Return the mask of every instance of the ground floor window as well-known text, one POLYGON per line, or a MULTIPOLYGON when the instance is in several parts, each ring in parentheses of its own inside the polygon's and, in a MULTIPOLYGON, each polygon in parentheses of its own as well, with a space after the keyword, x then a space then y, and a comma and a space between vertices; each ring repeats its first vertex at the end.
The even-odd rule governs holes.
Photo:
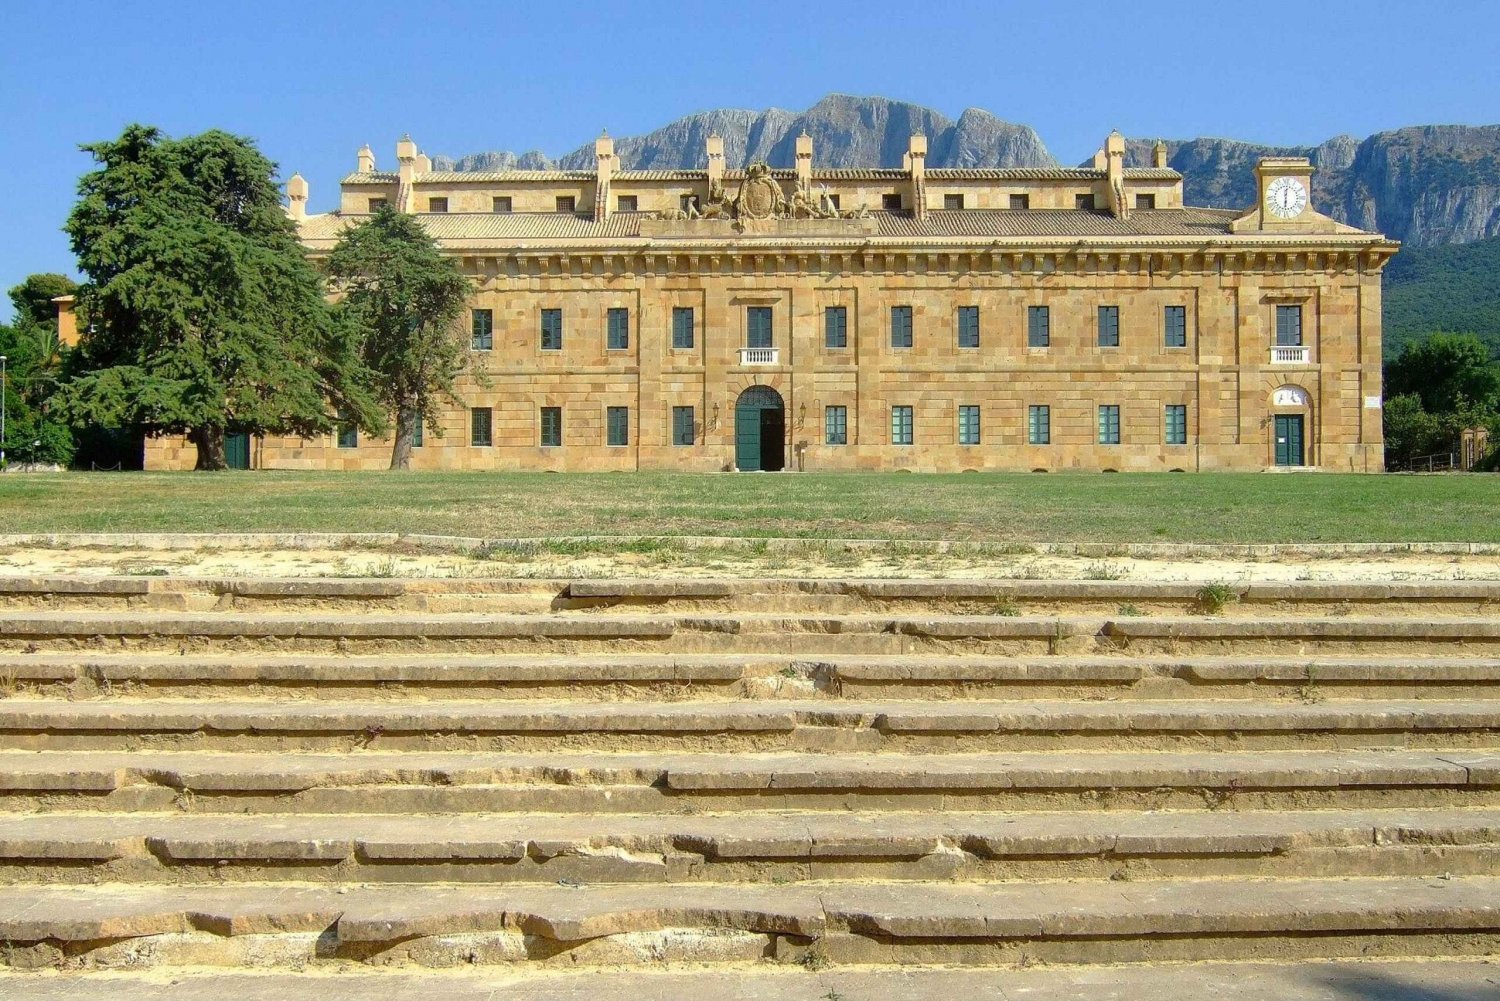
POLYGON ((358 445, 358 430, 356 424, 346 411, 340 411, 339 416, 340 423, 337 432, 337 447, 355 449, 358 445))
POLYGON ((896 445, 912 445, 914 436, 913 411, 912 406, 892 406, 891 411, 891 444, 896 445))
POLYGON ((629 411, 627 407, 608 407, 606 416, 607 434, 607 445, 612 446, 625 446, 629 444, 629 411))
POLYGON ((493 412, 491 407, 476 407, 471 410, 471 446, 487 447, 493 445, 493 412))
POLYGON ((540 412, 540 444, 544 447, 560 447, 562 443, 562 407, 541 407, 540 412))
POLYGON ((847 445, 847 408, 843 406, 826 406, 825 411, 825 442, 829 445, 847 445))
POLYGON ((1165 409, 1165 443, 1171 445, 1180 445, 1187 444, 1187 407, 1183 405, 1167 405, 1165 409))
POLYGON ((693 406, 674 406, 672 410, 672 444, 678 446, 690 446, 694 444, 695 436, 695 415, 693 406))
POLYGON ((1106 445, 1120 444, 1120 407, 1116 405, 1099 405, 1098 410, 1098 443, 1106 445))
POLYGON ((962 445, 976 445, 980 443, 980 407, 972 405, 959 406, 958 442, 962 445))
POLYGON ((1046 405, 1031 405, 1028 410, 1028 443, 1032 445, 1043 445, 1050 444, 1050 407, 1046 405))

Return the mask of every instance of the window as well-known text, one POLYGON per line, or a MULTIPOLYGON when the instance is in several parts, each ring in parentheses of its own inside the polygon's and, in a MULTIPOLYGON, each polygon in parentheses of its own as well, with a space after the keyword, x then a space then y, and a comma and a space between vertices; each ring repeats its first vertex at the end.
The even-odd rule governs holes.
POLYGON ((540 314, 540 334, 542 350, 561 351, 563 344, 563 333, 562 310, 558 308, 543 308, 540 314))
POLYGON ((344 410, 340 410, 338 415, 340 423, 337 430, 337 447, 349 449, 358 447, 358 429, 351 416, 344 410))
POLYGON ((773 346, 772 308, 765 306, 752 306, 746 308, 746 348, 768 348, 773 346))
POLYGON ((617 211, 624 213, 632 213, 638 211, 638 196, 632 195, 619 195, 617 198, 617 211))
POLYGON ((472 309, 471 314, 471 350, 493 350, 493 313, 491 309, 472 309))
POLYGON ((958 408, 958 444, 963 445, 978 445, 980 441, 980 407, 975 405, 963 405, 958 408))
POLYGON ((959 348, 979 348, 979 310, 977 306, 960 306, 957 311, 957 343, 959 348))
POLYGON ((1120 444, 1120 409, 1118 405, 1099 405, 1098 410, 1098 444, 1111 445, 1120 444))
POLYGON ((629 411, 627 407, 608 407, 606 412, 607 442, 608 446, 627 446, 629 442, 629 411))
POLYGON ((954 194, 944 194, 944 210, 960 210, 964 209, 964 196, 961 192, 954 194))
POLYGON ((1095 198, 1092 193, 1075 195, 1075 210, 1095 211, 1095 198))
POLYGON ((1045 445, 1050 444, 1050 407, 1046 405, 1031 405, 1028 409, 1028 444, 1035 445, 1045 445))
POLYGON ((562 407, 541 407, 540 412, 540 445, 544 447, 560 447, 562 443, 562 407))
POLYGON ((913 408, 909 406, 892 406, 891 411, 891 444, 896 445, 911 445, 913 441, 913 408))
POLYGON ((832 349, 841 349, 848 347, 847 332, 847 307, 841 306, 829 306, 824 309, 825 323, 825 347, 832 349))
POLYGON ((1012 193, 1009 197, 1009 208, 1012 210, 1029 210, 1029 194, 1022 193, 1018 194, 1012 193))
POLYGON ((892 306, 891 311, 891 347, 896 348, 909 348, 913 346, 912 320, 912 306, 892 306))
POLYGON ((509 196, 494 196, 492 199, 492 212, 504 214, 508 214, 512 212, 512 198, 509 196))
POLYGON ((1302 307, 1298 305, 1277 305, 1276 310, 1276 346, 1299 346, 1303 345, 1302 326, 1302 307))
POLYGON ((1048 307, 1042 306, 1028 307, 1027 316, 1027 327, 1028 347, 1035 348, 1045 348, 1050 346, 1050 320, 1048 307))
POLYGON ((556 211, 560 213, 566 213, 571 214, 576 212, 576 200, 575 196, 556 196, 556 211))
POLYGON ((1139 210, 1154 210, 1156 207, 1156 195, 1153 193, 1142 193, 1135 196, 1135 208, 1139 210))
POLYGON ((476 407, 471 410, 471 446, 486 447, 493 445, 493 415, 492 408, 486 407, 476 407))
POLYGON ((1167 405, 1165 409, 1165 443, 1171 445, 1187 445, 1187 405, 1167 405))
POLYGON ((424 442, 424 422, 421 414, 417 414, 414 419, 412 434, 412 447, 422 447, 424 442))
POLYGON ((825 442, 829 445, 847 445, 847 408, 843 406, 826 406, 825 411, 825 442))
POLYGON ((693 406, 673 406, 672 411, 672 445, 677 446, 690 446, 694 444, 695 438, 695 415, 693 406))
POLYGON ((1185 306, 1166 306, 1164 310, 1164 343, 1166 347, 1187 347, 1186 312, 1185 306))
POLYGON ((368 211, 373 214, 388 206, 388 199, 382 197, 369 199, 368 211))
POLYGON ((428 211, 432 213, 448 213, 448 199, 445 197, 433 197, 428 199, 428 211))
POLYGON ((1120 343, 1119 336, 1119 308, 1115 306, 1099 306, 1098 311, 1098 347, 1118 347, 1120 343))
POLYGON ((689 194, 685 195, 681 195, 679 199, 679 208, 685 213, 699 209, 699 200, 696 195, 689 194))
POLYGON ((902 208, 902 196, 898 193, 886 193, 882 195, 882 209, 886 211, 900 211, 902 208))
POLYGON ((826 195, 828 202, 832 209, 836 211, 840 210, 840 195, 830 193, 826 195))
POLYGON ((692 349, 694 345, 694 311, 692 307, 674 307, 672 311, 672 349, 692 349))
POLYGON ((628 309, 621 307, 612 307, 607 310, 607 349, 612 350, 627 350, 629 346, 629 336, 628 309))

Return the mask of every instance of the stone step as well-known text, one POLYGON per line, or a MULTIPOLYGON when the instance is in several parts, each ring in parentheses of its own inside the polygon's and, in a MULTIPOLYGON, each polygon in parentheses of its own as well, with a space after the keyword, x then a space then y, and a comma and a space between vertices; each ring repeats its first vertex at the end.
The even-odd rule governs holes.
POLYGON ((210 613, 33 612, 0 614, 0 652, 90 648, 129 651, 247 650, 370 653, 409 651, 495 653, 531 651, 541 653, 638 652, 799 654, 1066 654, 1073 653, 1181 654, 1454 653, 1469 656, 1494 655, 1500 648, 1500 618, 1224 618, 1204 616, 1101 618, 1097 617, 808 615, 759 614, 626 616, 622 615, 226 615, 210 613))
POLYGON ((732 654, 446 655, 231 654, 221 655, 112 653, 85 651, 0 654, 0 678, 9 696, 60 695, 77 698, 102 695, 220 697, 252 690, 258 697, 343 698, 364 694, 398 698, 413 693, 488 700, 548 697, 615 702, 666 697, 718 698, 915 697, 968 698, 1109 696, 1113 697, 1312 698, 1398 697, 1483 698, 1500 696, 1500 659, 1449 657, 1168 656, 1072 655, 1058 656, 908 655, 820 656, 732 654))
POLYGON ((0 895, 0 963, 11 967, 145 965, 305 967, 334 961, 449 966, 536 961, 583 965, 677 962, 750 962, 766 957, 807 964, 937 963, 985 967, 1029 962, 1090 963, 1436 955, 1486 955, 1500 945, 1500 877, 1056 882, 926 886, 919 895, 902 883, 838 883, 788 886, 676 885, 669 889, 638 885, 484 887, 432 884, 374 887, 31 885, 0 895))
POLYGON ((1174 877, 1493 874, 1500 863, 1500 809, 1231 812, 871 813, 782 813, 702 815, 533 816, 509 814, 459 816, 162 814, 125 813, 0 815, 0 880, 26 883, 65 872, 73 881, 151 883, 271 881, 308 882, 771 882, 840 879, 987 881, 1058 879, 1148 880, 1174 877))
POLYGON ((0 747, 36 749, 189 748, 208 750, 333 750, 340 749, 545 751, 555 749, 753 751, 793 750, 903 752, 1159 749, 1207 750, 1388 747, 1500 748, 1500 700, 1377 700, 1270 702, 1243 700, 1034 700, 935 702, 835 700, 591 703, 560 701, 267 701, 110 698, 87 701, 20 699, 0 701, 0 747))
POLYGON ((166 811, 236 813, 641 813, 749 810, 894 810, 1325 809, 1500 806, 1500 752, 1386 750, 1353 751, 1159 752, 1038 752, 958 754, 634 753, 549 752, 541 755, 471 752, 250 753, 187 751, 0 751, 0 807, 13 812, 44 810, 166 811))
POLYGON ((420 997, 439 997, 446 1001, 785 1001, 868 1001, 891 998, 901 1001, 946 1001, 953 998, 1041 1001, 1157 1001, 1166 998, 1242 1001, 1487 1001, 1500 994, 1500 966, 1494 959, 1364 960, 1067 966, 1004 969, 828 968, 810 970, 798 965, 762 963, 745 968, 568 970, 558 968, 412 971, 317 967, 295 973, 191 969, 92 972, 76 974, 0 973, 0 996, 15 1001, 222 1001, 405 1001, 420 997))

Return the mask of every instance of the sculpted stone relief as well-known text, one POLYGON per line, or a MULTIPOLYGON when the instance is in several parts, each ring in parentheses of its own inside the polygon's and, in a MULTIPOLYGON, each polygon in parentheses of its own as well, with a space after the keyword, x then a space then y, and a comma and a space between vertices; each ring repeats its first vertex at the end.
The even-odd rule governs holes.
POLYGON ((731 201, 720 182, 711 181, 708 202, 700 206, 695 198, 688 200, 685 207, 656 213, 657 218, 671 220, 715 219, 737 221, 775 219, 860 219, 869 217, 868 208, 862 203, 856 208, 840 211, 834 195, 824 186, 815 191, 810 182, 799 182, 789 201, 766 163, 758 161, 749 167, 736 195, 731 201))

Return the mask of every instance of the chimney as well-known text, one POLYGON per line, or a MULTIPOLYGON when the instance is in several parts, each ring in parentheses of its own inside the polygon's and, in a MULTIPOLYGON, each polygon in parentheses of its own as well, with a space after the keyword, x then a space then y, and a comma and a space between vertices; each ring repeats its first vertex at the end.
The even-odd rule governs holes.
POLYGON ((1164 141, 1159 140, 1153 145, 1152 158, 1152 167, 1159 168, 1168 168, 1168 154, 1167 147, 1164 141))
POLYGON ((912 205, 915 219, 924 219, 926 210, 925 159, 928 149, 928 141, 924 134, 915 133, 910 136, 908 151, 905 160, 911 180, 912 205))
POLYGON ((425 154, 419 153, 416 159, 416 173, 420 174, 432 172, 432 160, 425 154))
POLYGON ((616 160, 613 140, 608 135, 606 130, 595 142, 596 162, 596 196, 593 219, 598 220, 608 219, 611 214, 611 209, 609 204, 611 179, 616 167, 616 160))
POLYGON ((1105 143, 1106 199, 1111 214, 1120 219, 1126 219, 1129 215, 1129 207, 1126 202, 1124 174, 1125 139, 1117 130, 1112 130, 1105 143))
POLYGON ((414 182, 418 149, 408 134, 398 141, 396 151, 399 167, 399 179, 395 209, 400 212, 409 213, 413 212, 415 201, 414 182))
POLYGON ((795 140, 795 162, 797 183, 800 188, 807 189, 811 188, 813 148, 812 138, 804 131, 795 140))
POLYGON ((305 220, 307 216, 307 202, 309 194, 309 185, 300 173, 294 173, 287 183, 287 192, 289 202, 287 212, 290 218, 295 221, 305 220))
POLYGON ((716 133, 712 133, 706 137, 707 173, 711 189, 716 183, 722 185, 725 167, 724 139, 716 133))
POLYGON ((373 173, 376 169, 376 165, 374 153, 369 145, 366 144, 360 148, 357 154, 357 172, 362 173, 373 173))

